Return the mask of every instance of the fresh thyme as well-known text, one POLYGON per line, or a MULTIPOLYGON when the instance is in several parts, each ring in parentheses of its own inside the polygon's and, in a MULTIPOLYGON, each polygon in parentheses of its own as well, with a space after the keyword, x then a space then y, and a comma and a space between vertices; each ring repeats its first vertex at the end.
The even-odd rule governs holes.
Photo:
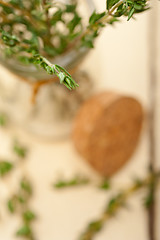
POLYGON ((106 10, 101 13, 96 13, 95 10, 89 19, 89 23, 86 28, 82 23, 83 19, 80 15, 77 9, 78 1, 70 0, 70 4, 65 4, 61 2, 54 1, 34 0, 30 1, 26 0, 10 0, 8 1, 0 0, 1 13, 0 32, 0 41, 1 49, 6 58, 14 58, 24 64, 33 64, 42 67, 48 74, 55 75, 59 78, 61 84, 64 84, 69 90, 74 89, 79 86, 72 78, 70 74, 62 67, 52 63, 50 59, 52 59, 66 52, 70 49, 92 48, 94 47, 94 41, 98 36, 103 27, 108 24, 112 24, 117 21, 118 21, 121 16, 126 16, 128 20, 136 14, 144 11, 149 8, 147 0, 108 0, 106 3, 106 10))
POLYGON ((99 184, 95 184, 93 180, 92 182, 88 177, 83 176, 79 174, 80 175, 77 175, 68 180, 67 180, 63 178, 58 180, 54 183, 52 184, 55 189, 62 189, 71 187, 75 187, 84 185, 93 184, 93 186, 98 188, 99 189, 105 190, 109 190, 111 186, 110 180, 109 179, 105 179, 101 180, 99 184))
POLYGON ((107 221, 108 220, 116 214, 119 209, 126 205, 128 198, 138 191, 143 188, 148 188, 148 186, 155 181, 158 182, 160 177, 160 172, 157 172, 153 174, 148 176, 144 179, 139 179, 135 181, 131 187, 121 191, 110 199, 105 208, 104 211, 98 219, 89 223, 85 230, 82 234, 78 239, 79 240, 92 240, 95 236, 104 226, 107 221))
POLYGON ((59 189, 78 186, 86 185, 86 184, 90 183, 90 182, 89 178, 84 177, 79 175, 76 176, 71 179, 67 181, 68 180, 59 180, 55 183, 53 185, 54 188, 59 189))

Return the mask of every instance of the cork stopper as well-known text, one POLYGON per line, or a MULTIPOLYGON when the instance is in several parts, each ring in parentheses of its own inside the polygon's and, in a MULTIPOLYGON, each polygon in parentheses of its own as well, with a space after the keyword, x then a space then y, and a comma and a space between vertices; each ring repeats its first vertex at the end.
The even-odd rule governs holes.
POLYGON ((134 151, 136 147, 142 126, 143 118, 143 113, 142 108, 139 102, 135 99, 131 97, 123 96, 117 94, 112 92, 104 92, 96 95, 87 100, 82 106, 79 111, 74 121, 73 128, 73 141, 75 146, 77 150, 92 167, 105 177, 109 177, 119 170, 129 159, 134 151))

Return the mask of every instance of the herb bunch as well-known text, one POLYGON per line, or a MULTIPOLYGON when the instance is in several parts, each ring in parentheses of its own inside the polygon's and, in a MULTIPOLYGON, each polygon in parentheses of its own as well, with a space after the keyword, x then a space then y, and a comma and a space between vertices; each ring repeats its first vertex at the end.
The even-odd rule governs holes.
POLYGON ((78 86, 67 71, 62 67, 52 63, 51 59, 64 53, 72 49, 74 49, 78 51, 83 48, 93 48, 95 39, 99 34, 101 29, 108 24, 112 24, 117 21, 118 21, 121 16, 126 16, 128 20, 137 13, 142 12, 148 9, 148 4, 147 0, 108 0, 106 3, 106 9, 104 12, 100 13, 93 12, 88 21, 88 26, 82 26, 83 19, 80 15, 77 9, 78 1, 71 0, 66 4, 58 1, 36 0, 29 1, 25 0, 0 0, 0 46, 3 53, 7 58, 13 58, 24 64, 33 64, 44 69, 47 73, 52 75, 55 74, 59 79, 61 84, 63 84, 70 89, 74 89, 78 86))

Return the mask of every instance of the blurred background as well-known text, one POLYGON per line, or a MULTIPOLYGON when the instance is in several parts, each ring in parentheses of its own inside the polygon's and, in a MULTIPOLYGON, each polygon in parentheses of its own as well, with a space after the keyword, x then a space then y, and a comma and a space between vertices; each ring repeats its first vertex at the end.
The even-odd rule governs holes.
MULTIPOLYGON (((97 189, 90 185, 79 188, 65 190, 60 192, 53 189, 51 183, 57 179, 61 175, 67 178, 71 177, 77 173, 82 173, 95 181, 99 180, 100 177, 86 164, 75 150, 72 143, 71 139, 52 142, 40 140, 16 128, 13 127, 7 130, 0 129, 0 152, 1 156, 9 156, 8 149, 11 143, 11 136, 16 137, 29 146, 29 154, 27 162, 25 165, 25 170, 30 176, 34 184, 34 197, 32 201, 32 205, 38 216, 35 226, 36 235, 38 240, 76 240, 85 227, 87 223, 96 218, 103 211, 106 201, 110 197, 110 193, 97 191, 97 189)), ((153 8, 144 13, 137 15, 135 20, 127 21, 122 19, 120 23, 116 23, 114 27, 108 26, 104 29, 96 43, 95 49, 91 51, 81 65, 81 69, 87 72, 96 85, 97 91, 104 90, 112 90, 127 95, 135 97, 141 102, 147 115, 150 106, 151 96, 150 94, 152 77, 151 76, 151 64, 154 63, 158 84, 155 93, 157 103, 155 124, 156 130, 156 165, 160 167, 160 149, 158 145, 160 138, 160 46, 160 2, 154 1, 153 8), (156 59, 152 52, 152 48, 156 49, 156 59)), ((121 210, 116 216, 107 223, 105 228, 95 237, 95 240, 103 240, 107 239, 114 240, 121 239, 138 240, 144 240, 148 239, 148 231, 147 214, 142 205, 142 195, 140 192, 130 199, 128 209, 121 210)), ((113 176, 112 181, 115 188, 122 188, 131 182, 134 176, 144 177, 147 170, 149 159, 149 148, 150 144, 147 121, 145 121, 139 144, 134 154, 129 162, 117 173, 113 176)), ((15 239, 12 234, 19 221, 16 217, 11 217, 3 213, 3 209, 1 209, 3 218, 0 218, 0 239, 7 240, 15 239)), ((157 202, 157 225, 156 232, 157 240, 160 239, 160 201, 157 202)), ((6 79, 12 77, 8 71, 0 66, 0 78, 6 79)), ((105 9, 105 1, 95 0, 95 4, 99 10, 105 9)), ((3 196, 6 190, 1 181, 1 185, 0 201, 4 201, 3 196)), ((15 179, 9 181, 10 189, 14 189, 15 179)), ((157 197, 160 199, 160 190, 157 197)))

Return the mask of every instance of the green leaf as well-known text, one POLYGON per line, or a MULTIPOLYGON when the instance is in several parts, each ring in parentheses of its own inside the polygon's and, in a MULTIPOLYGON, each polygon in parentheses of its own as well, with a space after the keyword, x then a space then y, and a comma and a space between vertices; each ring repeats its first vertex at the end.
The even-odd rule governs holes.
POLYGON ((51 23, 51 25, 55 25, 58 21, 62 21, 63 23, 62 16, 63 13, 61 9, 58 9, 53 15, 50 21, 51 23))
POLYGON ((114 198, 110 199, 109 203, 108 201, 107 211, 111 213, 113 212, 117 203, 117 199, 113 197, 114 198))
POLYGON ((28 65, 29 63, 30 65, 30 58, 26 56, 18 56, 18 60, 24 64, 28 65))
POLYGON ((107 205, 106 212, 107 212, 112 215, 112 213, 113 215, 117 207, 119 207, 124 206, 125 202, 125 198, 123 194, 122 193, 118 193, 116 196, 110 199, 107 205))
POLYGON ((17 196, 17 201, 18 199, 19 203, 23 204, 26 203, 27 199, 24 198, 26 197, 20 194, 17 196))
POLYGON ((119 21, 120 20, 115 17, 114 17, 110 20, 109 24, 113 25, 114 23, 119 21))
POLYGON ((75 12, 76 8, 77 5, 75 4, 66 4, 66 12, 72 13, 70 12, 75 12))
POLYGON ((117 10, 114 15, 115 17, 119 17, 123 15, 127 12, 128 6, 126 4, 122 3, 117 9, 117 10))
POLYGON ((27 154, 27 148, 21 145, 20 144, 19 142, 15 141, 13 145, 13 150, 18 157, 25 158, 27 154))
POLYGON ((14 213, 15 211, 15 200, 16 199, 12 198, 8 200, 7 204, 8 210, 11 212, 9 213, 14 213))
POLYGON ((62 180, 60 180, 52 186, 54 186, 54 188, 63 188, 67 186, 66 182, 62 180))
POLYGON ((0 176, 2 176, 2 177, 7 174, 12 170, 13 166, 14 165, 10 162, 6 161, 0 161, 0 176))
POLYGON ((74 80, 71 76, 65 69, 58 65, 55 65, 54 68, 55 68, 54 70, 55 74, 59 77, 60 81, 60 84, 63 84, 70 90, 74 89, 79 86, 74 80))
POLYGON ((58 55, 58 51, 55 47, 46 45, 44 47, 45 52, 50 56, 54 57, 54 56, 58 55))
POLYGON ((16 233, 17 236, 23 236, 27 237, 32 235, 32 232, 30 227, 26 224, 26 225, 23 226, 19 229, 18 230, 16 233))
POLYGON ((148 195, 144 200, 144 205, 147 209, 148 208, 153 204, 154 198, 153 192, 150 191, 148 195))
POLYGON ((3 10, 6 14, 10 14, 14 12, 15 11, 11 8, 2 4, 1 2, 0 5, 3 9, 3 10))
POLYGON ((64 81, 66 76, 65 73, 61 72, 58 74, 60 80, 60 84, 62 84, 64 81))
POLYGON ((23 1, 21 0, 10 0, 9 2, 14 5, 19 5, 22 9, 24 6, 23 5, 23 1))
POLYGON ((30 222, 36 218, 35 214, 31 211, 29 210, 25 211, 23 214, 23 218, 25 222, 30 222))
POLYGON ((25 191, 27 194, 31 195, 32 193, 32 187, 30 183, 27 179, 23 178, 25 179, 22 179, 20 183, 21 189, 25 191))
POLYGON ((110 189, 110 183, 109 179, 105 179, 100 185, 99 188, 106 190, 110 189))
POLYGON ((73 18, 67 25, 68 28, 71 34, 73 32, 76 26, 78 26, 81 21, 81 17, 78 16, 78 14, 75 14, 73 18))
POLYGON ((135 11, 134 7, 132 7, 129 12, 127 21, 131 20, 130 19, 133 15, 135 11))
POLYGON ((108 10, 114 6, 115 4, 119 2, 119 0, 107 0, 107 10, 108 10))
POLYGON ((142 10, 143 6, 139 4, 135 3, 134 4, 134 9, 140 11, 138 10, 142 10))
POLYGON ((89 229, 92 231, 97 232, 101 230, 103 222, 102 224, 102 221, 98 220, 100 221, 94 221, 89 224, 89 229))
POLYGON ((0 30, 1 34, 1 38, 5 44, 6 45, 12 47, 14 47, 18 42, 19 44, 19 42, 18 38, 14 35, 12 35, 9 33, 2 30, 0 30))
POLYGON ((100 19, 104 16, 105 16, 106 13, 105 12, 99 13, 97 13, 94 11, 91 16, 89 20, 89 24, 92 24, 90 25, 94 24, 100 19))
POLYGON ((94 48, 94 43, 93 45, 94 40, 94 37, 92 36, 85 36, 82 40, 82 46, 89 48, 94 48))

